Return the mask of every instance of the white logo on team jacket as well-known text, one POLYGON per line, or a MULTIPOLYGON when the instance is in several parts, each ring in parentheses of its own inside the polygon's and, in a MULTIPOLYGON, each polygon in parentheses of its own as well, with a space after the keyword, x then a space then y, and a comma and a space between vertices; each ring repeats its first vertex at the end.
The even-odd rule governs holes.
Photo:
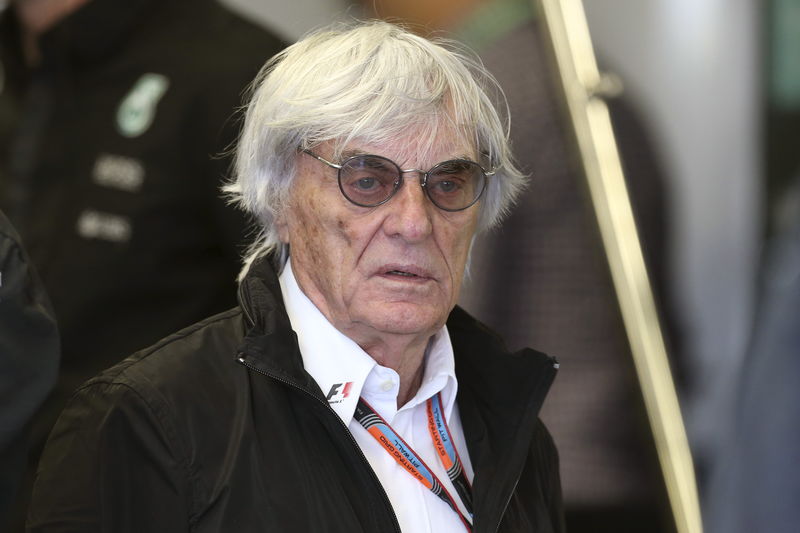
POLYGON ((169 87, 169 80, 165 75, 154 73, 144 73, 136 82, 130 91, 122 101, 117 112, 117 126, 120 134, 128 138, 136 137, 144 133, 151 125, 154 119, 157 105, 169 87))

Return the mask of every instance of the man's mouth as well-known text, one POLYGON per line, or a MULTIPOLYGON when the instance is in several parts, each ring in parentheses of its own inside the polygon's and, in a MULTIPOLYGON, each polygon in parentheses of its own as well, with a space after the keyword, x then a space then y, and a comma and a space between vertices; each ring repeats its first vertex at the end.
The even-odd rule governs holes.
POLYGON ((415 278, 420 277, 412 273, 399 270, 391 270, 385 273, 388 275, 395 275, 412 278, 415 278))
POLYGON ((424 269, 411 265, 396 265, 385 265, 381 271, 381 275, 390 278, 398 279, 399 278, 410 281, 422 281, 431 280, 432 278, 431 274, 424 269))

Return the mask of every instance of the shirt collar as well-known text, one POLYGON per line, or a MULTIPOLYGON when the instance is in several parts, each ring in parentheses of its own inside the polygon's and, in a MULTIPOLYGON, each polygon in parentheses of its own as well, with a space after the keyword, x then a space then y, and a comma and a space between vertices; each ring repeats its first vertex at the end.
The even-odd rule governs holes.
MULTIPOLYGON (((397 384, 399 380, 396 372, 389 368, 381 366, 353 341, 336 329, 302 291, 297 283, 289 259, 279 278, 286 309, 293 329, 297 335, 299 347, 305 369, 317 383, 333 409, 347 426, 352 420, 359 397, 363 395, 367 401, 386 406, 382 409, 373 405, 383 417, 390 421, 396 412, 397 387, 388 387, 391 382, 397 384)), ((401 409, 408 409, 425 402, 429 398, 441 392, 445 416, 450 416, 455 400, 457 388, 453 350, 447 330, 444 326, 431 339, 425 356, 423 380, 417 394, 401 409)))

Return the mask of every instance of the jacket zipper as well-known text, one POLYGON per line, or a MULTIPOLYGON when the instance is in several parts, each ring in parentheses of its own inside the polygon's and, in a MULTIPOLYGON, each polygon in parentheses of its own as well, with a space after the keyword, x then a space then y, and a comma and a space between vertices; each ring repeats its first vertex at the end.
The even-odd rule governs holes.
POLYGON ((301 391, 323 405, 329 410, 331 414, 339 423, 344 430, 352 445, 358 452, 361 459, 371 474, 374 482, 379 487, 379 491, 382 496, 390 512, 397 533, 401 533, 399 523, 387 494, 381 483, 368 461, 366 457, 347 427, 332 408, 328 404, 311 392, 302 387, 297 384, 259 369, 251 365, 244 359, 243 354, 239 354, 238 361, 246 367, 260 374, 283 383, 301 391))
POLYGON ((494 530, 497 533, 499 532, 503 517, 505 514, 510 503, 511 498, 515 492, 521 476, 521 471, 516 477, 512 490, 509 493, 507 497, 502 511, 499 516, 500 517, 494 530))

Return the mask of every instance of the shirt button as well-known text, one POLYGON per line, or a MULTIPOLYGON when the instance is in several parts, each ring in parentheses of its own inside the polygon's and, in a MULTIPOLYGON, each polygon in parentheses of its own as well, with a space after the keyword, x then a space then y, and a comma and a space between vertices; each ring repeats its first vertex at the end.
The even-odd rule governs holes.
POLYGON ((387 392, 391 390, 395 387, 395 383, 391 380, 387 380, 381 384, 381 389, 386 392, 387 392))

